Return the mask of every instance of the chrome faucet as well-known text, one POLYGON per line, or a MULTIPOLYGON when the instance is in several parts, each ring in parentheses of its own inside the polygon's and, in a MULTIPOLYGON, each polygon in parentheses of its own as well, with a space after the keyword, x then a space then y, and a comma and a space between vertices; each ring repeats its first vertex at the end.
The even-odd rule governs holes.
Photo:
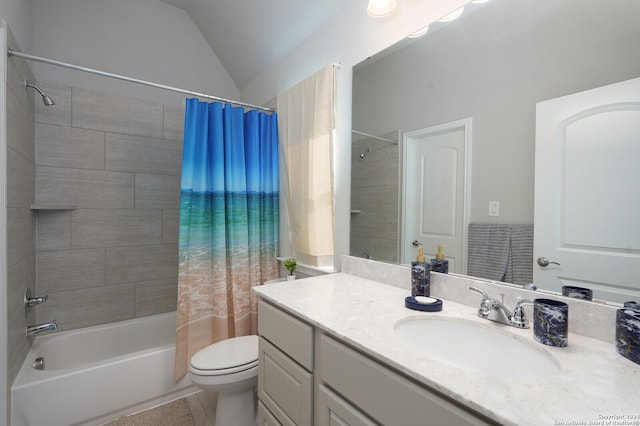
POLYGON ((26 336, 30 336, 36 334, 46 331, 54 331, 58 330, 58 327, 55 319, 50 323, 45 323, 37 325, 31 326, 27 326, 26 329, 26 336))
POLYGON ((493 298, 491 298, 483 291, 477 288, 471 286, 467 288, 482 295, 480 307, 478 310, 478 316, 482 318, 519 328, 530 328, 529 322, 525 316, 524 305, 532 305, 534 301, 527 299, 519 300, 516 305, 516 306, 512 314, 506 307, 503 302, 493 298))

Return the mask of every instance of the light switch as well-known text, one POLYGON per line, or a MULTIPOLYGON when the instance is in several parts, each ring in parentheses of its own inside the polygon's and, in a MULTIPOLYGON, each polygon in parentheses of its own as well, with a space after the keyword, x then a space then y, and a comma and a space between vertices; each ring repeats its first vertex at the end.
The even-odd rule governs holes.
POLYGON ((498 201, 490 201, 489 204, 489 216, 494 217, 498 217, 499 215, 500 206, 500 202, 498 201))

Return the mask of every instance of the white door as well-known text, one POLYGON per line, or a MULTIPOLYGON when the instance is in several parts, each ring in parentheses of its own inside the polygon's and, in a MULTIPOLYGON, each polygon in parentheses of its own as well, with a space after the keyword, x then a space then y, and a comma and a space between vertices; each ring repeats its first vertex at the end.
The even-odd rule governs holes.
POLYGON ((538 103, 536 115, 534 270, 534 282, 541 288, 559 291, 563 285, 574 285, 592 289, 596 298, 620 302, 640 299, 640 171, 640 78, 538 103), (539 256, 560 264, 540 265, 539 256))
POLYGON ((401 258, 405 265, 416 259, 417 249, 413 242, 417 241, 423 245, 427 259, 434 258, 438 244, 444 245, 445 258, 449 260, 449 272, 466 273, 467 186, 468 166, 468 155, 471 151, 471 118, 441 125, 406 133, 403 139, 403 214, 402 227, 401 258))

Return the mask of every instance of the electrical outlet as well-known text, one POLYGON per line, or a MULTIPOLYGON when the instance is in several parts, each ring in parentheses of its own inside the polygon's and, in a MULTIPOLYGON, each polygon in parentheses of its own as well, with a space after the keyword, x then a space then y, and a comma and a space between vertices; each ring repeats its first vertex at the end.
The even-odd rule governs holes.
POLYGON ((500 206, 500 202, 498 201, 490 201, 489 204, 489 216, 492 217, 498 217, 499 215, 500 206))

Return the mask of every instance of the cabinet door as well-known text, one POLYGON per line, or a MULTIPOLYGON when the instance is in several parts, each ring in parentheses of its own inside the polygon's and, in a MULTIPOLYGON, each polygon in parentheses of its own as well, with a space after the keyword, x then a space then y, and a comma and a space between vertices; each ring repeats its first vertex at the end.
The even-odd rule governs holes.
POLYGON ((262 403, 263 402, 258 402, 257 426, 283 426, 277 420, 262 403))
POLYGON ((317 397, 318 409, 318 426, 375 426, 377 425, 359 411, 323 385, 320 384, 317 397))
POLYGON ((318 369, 322 382, 338 393, 373 419, 383 425, 422 426, 428 424, 454 426, 473 426, 493 424, 459 404, 409 380, 383 365, 335 340, 323 334, 320 339, 319 362, 318 369))
POLYGON ((278 420, 282 424, 288 426, 310 426, 312 422, 312 405, 313 375, 308 372, 261 336, 259 344, 258 396, 260 400, 278 420))

